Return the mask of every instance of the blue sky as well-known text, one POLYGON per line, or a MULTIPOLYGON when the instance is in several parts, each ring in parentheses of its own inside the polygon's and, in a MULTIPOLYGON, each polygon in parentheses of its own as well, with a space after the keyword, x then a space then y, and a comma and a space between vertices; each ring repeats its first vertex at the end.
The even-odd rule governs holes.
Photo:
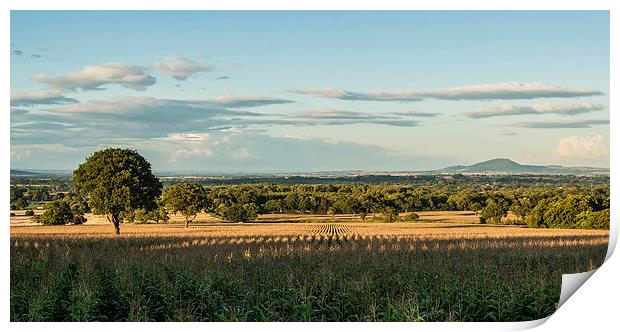
POLYGON ((243 171, 396 170, 421 170, 475 162, 503 156, 522 163, 609 166, 609 12, 447 12, 148 12, 22 12, 11 12, 11 168, 73 169, 94 151, 110 146, 137 149, 159 170, 243 171))

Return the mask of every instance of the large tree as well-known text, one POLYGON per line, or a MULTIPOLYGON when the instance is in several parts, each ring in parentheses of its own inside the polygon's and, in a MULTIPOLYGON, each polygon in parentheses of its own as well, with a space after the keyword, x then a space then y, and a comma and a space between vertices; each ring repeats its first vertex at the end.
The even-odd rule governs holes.
POLYGON ((162 186, 159 180, 152 173, 150 163, 134 150, 114 148, 109 148, 94 153, 73 172, 73 182, 76 191, 88 198, 89 205, 95 214, 106 214, 108 219, 114 225, 116 234, 120 234, 120 215, 140 208, 150 210, 157 208, 156 198, 160 195, 162 186))
POLYGON ((187 227, 190 222, 194 220, 199 212, 208 210, 211 206, 210 199, 204 187, 197 183, 178 183, 166 188, 162 195, 162 199, 166 210, 172 213, 181 213, 185 218, 185 227, 187 227))

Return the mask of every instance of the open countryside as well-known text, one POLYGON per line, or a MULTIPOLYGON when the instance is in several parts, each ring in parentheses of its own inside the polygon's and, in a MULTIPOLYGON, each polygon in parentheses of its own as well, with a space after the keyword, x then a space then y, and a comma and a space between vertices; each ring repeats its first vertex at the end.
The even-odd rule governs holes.
POLYGON ((313 184, 274 183, 211 185, 169 179, 164 186, 150 172, 147 162, 132 150, 108 149, 94 153, 75 173, 86 172, 90 177, 15 177, 12 195, 13 208, 25 205, 33 210, 13 210, 11 217, 11 319, 18 321, 433 321, 480 321, 531 320, 546 317, 556 310, 562 274, 591 270, 601 265, 607 250, 609 231, 609 190, 606 176, 533 178, 526 176, 422 176, 411 184, 395 183, 313 184), (152 186, 152 201, 125 201, 106 193, 99 197, 97 192, 117 189, 109 184, 126 177, 127 172, 134 173, 122 187, 144 193, 144 183, 152 186), (54 199, 37 203, 41 197, 54 199), (134 161, 137 165, 121 171, 134 161))
MULTIPOLYGON (((10 17, 10 103, 10 129, 10 195, 5 216, 10 232, 4 247, 10 252, 9 318, 12 323, 31 322, 519 322, 547 318, 558 309, 563 275, 594 270, 604 264, 610 237, 610 11, 504 11, 490 10, 400 11, 182 10, 169 11, 11 10, 10 17)), ((594 309, 602 302, 580 304, 594 309)), ((576 316, 574 321, 599 318, 576 316)))

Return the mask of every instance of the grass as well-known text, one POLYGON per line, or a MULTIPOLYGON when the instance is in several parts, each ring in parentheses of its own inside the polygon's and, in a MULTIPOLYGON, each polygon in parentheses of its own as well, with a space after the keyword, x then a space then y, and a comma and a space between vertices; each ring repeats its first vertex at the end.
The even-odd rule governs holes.
POLYGON ((110 225, 11 227, 11 321, 516 321, 538 319, 553 314, 559 299, 561 274, 588 271, 600 265, 607 251, 608 231, 532 229, 510 226, 420 222, 413 224, 342 223, 262 224, 202 224, 186 229, 177 225, 122 225, 122 236, 114 236, 110 225))

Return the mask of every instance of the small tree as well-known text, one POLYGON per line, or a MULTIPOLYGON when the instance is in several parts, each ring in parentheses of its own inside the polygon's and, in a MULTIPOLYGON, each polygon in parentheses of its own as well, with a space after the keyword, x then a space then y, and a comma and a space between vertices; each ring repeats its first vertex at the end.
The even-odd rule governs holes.
POLYGON ((76 192, 88 198, 90 208, 97 214, 106 214, 109 221, 114 225, 116 234, 120 234, 120 218, 121 214, 140 208, 151 210, 157 208, 156 198, 160 195, 162 186, 158 179, 151 173, 151 164, 135 151, 126 149, 109 148, 94 153, 74 171, 73 181, 76 192))
POLYGON ((398 218, 398 213, 396 209, 392 207, 386 207, 383 212, 382 215, 386 222, 395 222, 398 218))
POLYGON ((484 224, 489 220, 496 224, 501 224, 501 219, 507 215, 508 209, 505 204, 501 204, 490 198, 487 200, 487 204, 480 212, 480 222, 484 224))
POLYGON ((474 202, 469 205, 470 209, 474 212, 475 215, 479 213, 477 212, 480 211, 483 207, 484 206, 480 203, 478 202, 474 202))
POLYGON ((327 211, 327 214, 331 216, 332 219, 335 219, 336 211, 333 207, 329 207, 327 211))
POLYGON ((15 203, 14 202, 15 208, 16 209, 24 209, 28 207, 29 203, 26 198, 20 197, 22 198, 17 199, 15 203))
POLYGON ((256 207, 253 203, 243 204, 235 203, 229 206, 222 204, 218 207, 218 215, 222 217, 224 220, 238 222, 247 222, 253 220, 257 218, 257 211, 256 207))
POLYGON ((546 210, 547 203, 548 205, 547 199, 543 199, 534 207, 526 217, 525 221, 528 227, 535 228, 539 228, 546 226, 544 215, 546 210))
POLYGON ((151 219, 158 223, 161 221, 163 223, 167 223, 169 219, 170 219, 166 210, 165 207, 161 206, 156 209, 157 210, 151 211, 151 219))
POLYGON ((162 195, 162 200, 166 209, 172 213, 181 213, 185 219, 185 227, 188 227, 188 224, 196 218, 197 214, 201 211, 205 211, 211 207, 208 194, 202 185, 195 183, 178 183, 167 188, 162 195))
POLYGON ((532 204, 529 198, 525 197, 523 197, 514 202, 511 206, 510 209, 514 214, 518 216, 519 220, 524 223, 526 217, 531 210, 532 208, 532 204))
POLYGON ((63 225, 71 223, 74 221, 74 216, 68 203, 60 200, 56 200, 46 204, 44 213, 37 218, 37 221, 45 225, 63 225))

